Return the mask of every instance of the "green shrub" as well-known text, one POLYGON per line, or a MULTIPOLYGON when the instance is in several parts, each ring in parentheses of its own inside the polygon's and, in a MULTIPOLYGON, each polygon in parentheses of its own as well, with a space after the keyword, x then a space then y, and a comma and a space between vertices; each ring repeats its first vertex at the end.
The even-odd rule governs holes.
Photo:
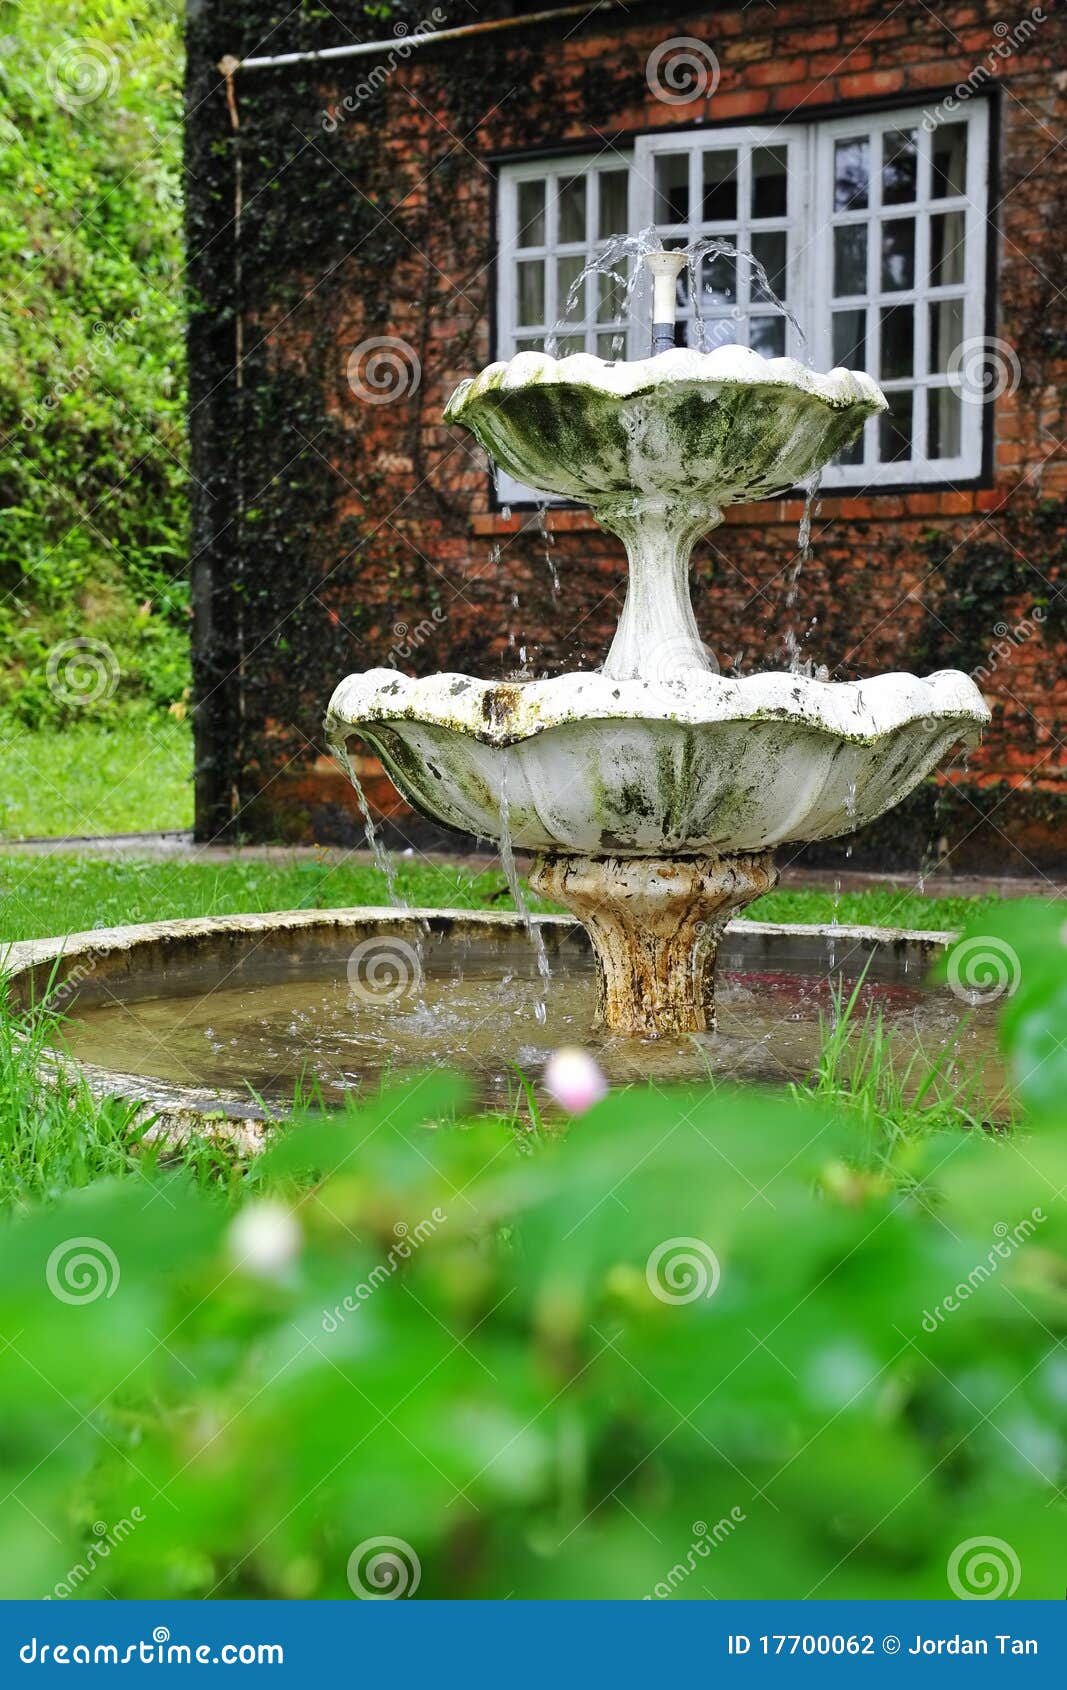
POLYGON ((0 31, 14 47, 0 58, 0 287, 10 304, 0 319, 0 609, 0 701, 29 724, 87 711, 112 714, 133 698, 159 706, 179 698, 188 684, 184 414, 183 263, 181 240, 181 15, 143 0, 24 0, 0 6, 0 31), (117 659, 117 685, 105 695, 74 703, 47 683, 46 664, 55 645, 88 634, 112 647, 117 659))

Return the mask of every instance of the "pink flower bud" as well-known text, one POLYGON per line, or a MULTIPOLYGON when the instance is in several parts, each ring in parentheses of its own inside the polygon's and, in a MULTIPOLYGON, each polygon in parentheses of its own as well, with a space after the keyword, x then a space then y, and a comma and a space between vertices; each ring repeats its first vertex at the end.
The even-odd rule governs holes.
POLYGON ((604 1097, 609 1089, 607 1080, 598 1064, 589 1053, 579 1047, 560 1047, 549 1059, 543 1075, 544 1087, 556 1103, 569 1114, 576 1115, 583 1113, 604 1097))

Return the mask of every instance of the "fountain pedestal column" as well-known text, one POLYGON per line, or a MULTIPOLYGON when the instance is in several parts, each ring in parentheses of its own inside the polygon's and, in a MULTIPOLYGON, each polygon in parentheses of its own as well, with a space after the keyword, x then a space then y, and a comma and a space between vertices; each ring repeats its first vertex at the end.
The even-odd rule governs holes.
POLYGON ((572 912, 589 934, 597 959, 599 980, 597 1023, 612 1031, 633 1036, 659 1036, 715 1029, 714 970, 721 933, 732 913, 775 887, 778 877, 771 852, 717 857, 668 858, 642 857, 626 858, 548 855, 536 859, 528 880, 536 894, 560 903, 572 912))

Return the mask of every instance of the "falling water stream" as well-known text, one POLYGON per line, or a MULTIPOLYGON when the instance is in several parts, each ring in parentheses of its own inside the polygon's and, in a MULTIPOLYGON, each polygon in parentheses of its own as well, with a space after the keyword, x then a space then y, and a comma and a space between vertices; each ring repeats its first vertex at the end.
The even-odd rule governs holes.
POLYGON ((536 1021, 543 1026, 546 1022, 548 993, 551 982, 551 971, 544 937, 540 927, 533 921, 517 870, 511 836, 508 780, 513 752, 508 747, 502 755, 500 787, 500 835, 498 846, 502 868, 515 908, 533 948, 542 988, 540 999, 535 1008, 536 1021))

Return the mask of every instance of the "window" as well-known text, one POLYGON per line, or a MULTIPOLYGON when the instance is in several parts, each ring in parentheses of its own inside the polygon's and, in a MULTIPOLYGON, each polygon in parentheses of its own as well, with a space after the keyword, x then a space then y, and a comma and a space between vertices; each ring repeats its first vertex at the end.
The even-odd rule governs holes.
POLYGON ((632 170, 616 158, 608 162, 576 159, 509 166, 501 196, 500 245, 507 284, 500 292, 500 342, 510 353, 542 348, 554 329, 558 355, 585 350, 605 358, 624 355, 629 325, 622 320, 623 294, 610 278, 599 274, 580 281, 583 270, 611 237, 626 233, 632 225, 631 191, 632 170))
MULTIPOLYGON (((523 349, 584 350, 605 357, 646 355, 650 288, 639 284, 626 322, 621 287, 603 276, 578 277, 611 236, 654 225, 667 248, 702 242, 697 300, 691 300, 685 276, 679 280, 679 344, 745 343, 767 357, 789 354, 824 370, 838 364, 868 370, 883 386, 890 406, 824 474, 823 486, 953 483, 980 473, 983 407, 954 380, 953 356, 984 329, 988 112, 977 98, 935 127, 920 108, 822 123, 640 136, 626 162, 617 152, 592 159, 540 160, 505 166, 501 172, 498 357, 523 349)), ((501 476, 500 497, 516 501, 530 494, 501 476)))

